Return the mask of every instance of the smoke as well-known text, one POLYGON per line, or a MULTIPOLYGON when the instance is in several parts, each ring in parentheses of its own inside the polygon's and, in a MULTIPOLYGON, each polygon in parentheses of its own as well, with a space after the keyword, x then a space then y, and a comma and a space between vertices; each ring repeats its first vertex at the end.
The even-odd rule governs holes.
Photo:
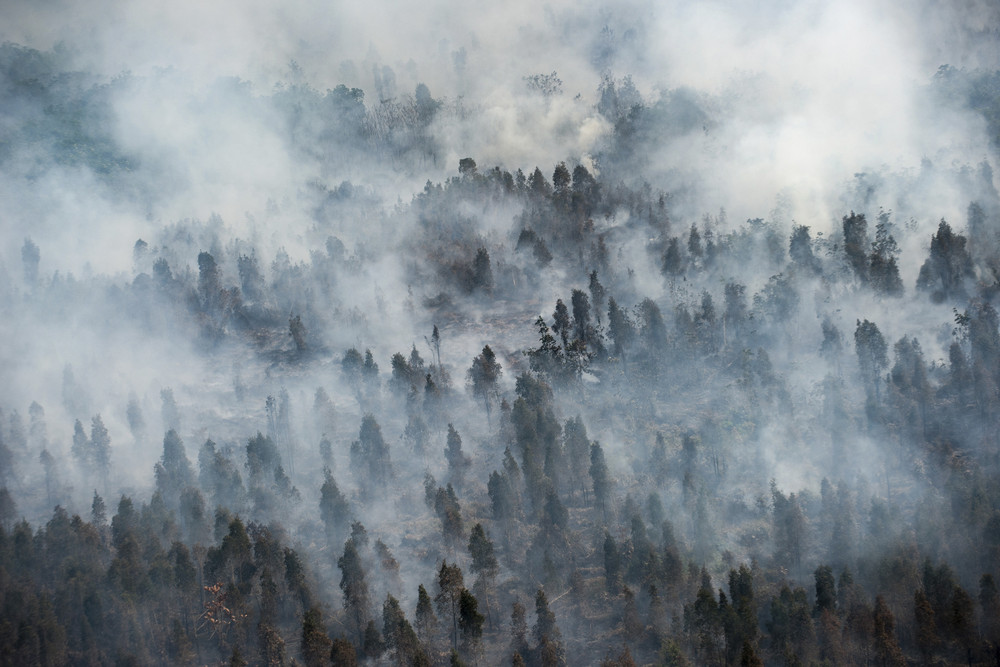
MULTIPOLYGON (((217 212, 239 231, 245 213, 263 208, 263 192, 278 202, 316 174, 282 143, 276 121, 259 107, 276 85, 309 85, 321 93, 341 83, 365 90, 368 107, 410 95, 421 82, 452 111, 439 115, 431 131, 441 147, 434 172, 384 174, 376 165, 340 164, 333 176, 356 183, 374 179, 389 202, 417 191, 429 175, 446 176, 458 158, 473 155, 483 164, 531 169, 561 156, 587 161, 598 151, 615 122, 593 111, 601 75, 631 76, 646 105, 666 112, 647 131, 641 177, 673 186, 700 184, 691 212, 694 218, 724 206, 734 221, 768 215, 780 198, 799 223, 826 229, 840 214, 838 195, 857 172, 903 173, 918 168, 923 158, 945 166, 981 158, 988 142, 980 116, 955 108, 944 108, 926 90, 938 67, 991 68, 999 61, 990 37, 997 11, 987 3, 969 3, 957 8, 928 2, 904 9, 893 3, 760 2, 756 3, 629 2, 611 9, 597 2, 499 5, 486 8, 431 2, 403 11, 386 4, 330 8, 303 3, 245 5, 181 3, 135 6, 110 1, 84 11, 64 3, 14 3, 0 38, 44 50, 56 46, 72 67, 109 78, 128 72, 117 88, 108 130, 151 179, 146 195, 160 200, 148 213, 164 222, 217 212), (685 89, 702 121, 679 129, 667 106, 685 89), (525 77, 555 72, 563 85, 548 98, 528 89, 525 77)), ((939 207, 961 196, 945 191, 935 198, 939 207)), ((965 207, 960 200, 941 214, 965 207)), ((87 192, 83 183, 68 190, 87 192)))
MULTIPOLYGON (((276 501, 275 515, 310 552, 327 555, 315 511, 326 464, 368 528, 403 560, 407 596, 455 549, 442 544, 435 512, 422 507, 426 472, 442 486, 461 477, 444 459, 446 425, 454 424, 472 461, 458 493, 469 516, 491 517, 485 482, 502 464, 511 426, 470 392, 467 374, 473 358, 489 343, 505 369, 496 396, 515 401, 515 379, 537 359, 521 353, 540 346, 537 316, 553 324, 557 298, 569 306, 573 289, 595 300, 591 275, 615 298, 630 329, 612 344, 608 299, 594 305, 594 327, 610 348, 571 390, 559 389, 551 405, 559 423, 582 414, 590 439, 600 441, 619 492, 609 501, 608 526, 624 532, 636 494, 647 492, 655 433, 666 434, 671 478, 658 485, 696 559, 758 557, 761 545, 715 528, 727 518, 721 498, 751 515, 769 485, 815 494, 825 476, 838 475, 867 504, 870 483, 889 485, 896 450, 863 427, 872 401, 858 373, 851 336, 861 319, 877 322, 890 349, 903 335, 917 335, 935 383, 943 381, 956 331, 955 317, 968 303, 957 297, 934 301, 913 287, 941 218, 964 232, 970 200, 995 207, 996 118, 969 103, 969 77, 1000 68, 1000 12, 990 2, 682 2, 418 3, 123 3, 16 2, 5 7, 0 138, 0 339, 0 406, 26 415, 32 400, 44 406, 50 451, 58 457, 66 489, 59 502, 83 513, 95 483, 72 454, 73 426, 101 415, 111 437, 113 472, 101 491, 148 496, 168 421, 161 392, 173 390, 189 460, 210 437, 238 466, 254 432, 272 435, 302 502, 276 501), (843 216, 866 214, 871 241, 881 212, 897 242, 903 297, 891 304, 854 275, 844 252, 843 216), (397 486, 374 498, 352 460, 351 446, 366 415, 377 416, 391 453, 397 486), (795 225, 810 227, 817 271, 789 257, 789 234, 795 225), (390 359, 413 350, 425 361, 402 388, 390 359), (377 380, 341 362, 352 347, 379 365, 377 380), (430 421, 424 452, 417 452, 410 417, 418 413, 430 421), (839 401, 846 405, 841 450, 830 433, 839 401), (825 320, 838 328, 843 346, 823 352, 825 320), (601 207, 583 201, 590 175, 600 182, 601 207), (146 418, 143 434, 130 423, 130 400, 146 418), (686 267, 669 268, 665 258, 672 241, 686 267), (733 316, 728 299, 739 291, 747 316, 733 316), (554 185, 560 162, 574 182, 554 185), (321 388, 333 407, 314 408, 321 388), (335 450, 327 457, 319 441, 326 434, 335 450)), ((37 523, 51 511, 37 451, 19 462, 20 510, 37 523)), ((898 473, 910 502, 932 484, 916 465, 898 473)), ((538 571, 536 558, 519 545, 512 559, 538 571)), ((989 262, 976 260, 977 281, 990 284, 989 262)), ((325 579, 337 576, 328 557, 318 568, 325 579)))

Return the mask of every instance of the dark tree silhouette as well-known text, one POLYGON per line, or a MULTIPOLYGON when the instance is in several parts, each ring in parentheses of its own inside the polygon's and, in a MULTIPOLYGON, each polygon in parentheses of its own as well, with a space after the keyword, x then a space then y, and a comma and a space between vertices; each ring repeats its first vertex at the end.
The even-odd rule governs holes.
POLYGON ((482 400, 486 409, 488 420, 491 413, 493 403, 498 399, 499 394, 498 383, 502 373, 502 366, 497 360, 495 354, 489 345, 485 345, 480 355, 475 356, 468 372, 468 377, 471 384, 473 395, 482 400))

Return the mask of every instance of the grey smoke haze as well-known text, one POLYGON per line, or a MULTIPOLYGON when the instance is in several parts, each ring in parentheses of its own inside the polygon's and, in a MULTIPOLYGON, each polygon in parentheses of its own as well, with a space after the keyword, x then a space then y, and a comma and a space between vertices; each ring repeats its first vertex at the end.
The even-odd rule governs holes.
MULTIPOLYGON (((411 94, 418 82, 427 84, 435 97, 460 102, 465 111, 439 119, 432 132, 443 144, 438 174, 448 174, 458 158, 473 154, 481 164, 531 168, 560 155, 588 161, 609 125, 594 110, 594 95, 603 72, 632 77, 639 92, 652 103, 669 91, 688 89, 705 116, 700 126, 650 147, 647 177, 702 184, 693 215, 725 205, 734 221, 769 214, 779 197, 799 223, 825 228, 840 213, 836 195, 856 171, 913 171, 923 158, 947 165, 985 156, 988 142, 980 119, 927 98, 926 85, 940 65, 993 68, 999 60, 994 33, 998 10, 989 3, 793 2, 745 3, 515 3, 482 7, 457 3, 425 3, 402 10, 394 2, 359 5, 184 3, 34 3, 18 2, 7 5, 1 39, 45 50, 58 45, 76 67, 112 77, 128 71, 139 80, 117 94, 109 130, 148 167, 161 167, 167 193, 150 212, 162 222, 217 213, 239 230, 244 214, 262 209, 262 190, 289 195, 314 173, 282 147, 270 122, 254 113, 252 98, 271 93, 276 84, 307 83, 321 92, 342 83, 366 90, 366 103, 411 94), (523 77, 553 71, 563 80, 562 93, 545 101, 527 93, 523 77), (218 83, 220 76, 240 79, 227 96, 218 83), (373 73, 381 76, 388 67, 392 74, 377 91, 373 73)), ((341 175, 353 181, 375 179, 390 201, 419 189, 426 175, 374 174, 365 166, 343 164, 341 175)), ((94 210, 96 202, 59 197, 67 189, 77 197, 90 190, 86 183, 55 182, 45 188, 66 218, 71 209, 94 210)), ((114 209, 102 211, 103 229, 119 230, 114 209)), ((957 201, 943 215, 963 210, 966 202, 957 201)), ((128 268, 120 251, 114 268, 128 268)))
MULTIPOLYGON (((166 226, 218 215, 223 224, 198 228, 184 256, 170 257, 174 272, 194 271, 199 250, 219 251, 239 238, 267 267, 281 247, 294 262, 305 261, 320 236, 308 214, 307 183, 349 181, 374 193, 375 208, 339 217, 322 234, 338 234, 351 253, 363 245, 376 262, 341 294, 344 309, 369 307, 377 301, 394 326, 377 332, 383 358, 425 335, 400 325, 406 281, 393 254, 409 218, 387 218, 379 212, 453 172, 457 159, 471 154, 483 165, 547 169, 556 156, 593 167, 613 127, 594 107, 602 73, 631 77, 639 94, 651 107, 680 94, 701 120, 693 126, 654 126, 639 166, 642 177, 677 196, 682 225, 725 207, 733 224, 752 217, 775 218, 829 231, 847 206, 894 208, 897 224, 919 213, 918 227, 931 231, 941 216, 960 223, 969 199, 949 171, 988 157, 991 148, 981 118, 958 107, 943 107, 927 88, 938 66, 995 67, 996 8, 988 4, 817 2, 731 3, 518 3, 484 7, 435 2, 401 11, 394 3, 323 6, 315 4, 87 3, 14 3, 6 5, 1 39, 55 53, 68 68, 95 72, 112 90, 104 129, 137 164, 130 193, 112 190, 86 168, 52 164, 27 175, 16 161, 3 177, 4 266, 11 285, 19 282, 21 241, 28 236, 41 248, 41 275, 107 276, 111 283, 152 267, 133 264, 132 244, 140 237, 156 248, 166 226), (422 82, 445 105, 429 130, 440 146, 436 160, 413 167, 364 159, 356 153, 305 160, 284 141, 279 123, 261 100, 279 88, 305 84, 321 92, 342 83, 363 88, 368 109, 378 106, 380 96, 406 97, 422 82), (844 192, 859 171, 882 175, 875 202, 845 202, 844 192), (547 98, 528 90, 523 77, 553 71, 563 80, 561 93, 547 98), (911 185, 923 159, 941 166, 916 188, 911 185), (934 206, 912 199, 915 190, 934 206)), ((165 329, 135 341, 120 313, 103 311, 97 302, 76 301, 58 326, 8 317, 5 367, 19 386, 42 392, 68 363, 103 386, 128 376, 126 393, 149 383, 180 384, 181 379, 159 378, 159 362, 180 369, 189 351, 165 329), (95 350, 108 333, 124 336, 118 346, 136 359, 117 357, 111 370, 95 350)), ((639 247, 630 249, 641 295, 658 293, 655 268, 639 247)), ((916 260, 901 267, 908 285, 916 278, 916 260)), ((193 361, 186 382, 195 383, 201 366, 193 361)), ((466 358, 481 341, 474 341, 457 357, 466 358)), ((566 288, 556 284, 544 307, 566 288)), ((500 217, 495 229, 505 231, 509 221, 500 217)), ((236 267, 222 266, 233 280, 236 267)))
MULTIPOLYGON (((491 344, 504 370, 496 395, 515 401, 515 378, 532 364, 522 351, 539 346, 536 316, 553 326, 555 301, 588 289, 588 274, 599 265, 601 282, 641 331, 631 350, 607 358, 552 400, 559 422, 582 414, 590 439, 601 442, 617 487, 606 524, 620 540, 630 521, 625 509, 647 490, 654 432, 667 437, 673 478, 659 488, 681 539, 717 568, 767 553, 751 527, 714 532, 733 506, 763 524, 770 481, 814 504, 824 477, 842 479, 861 503, 883 493, 914 506, 937 491, 924 459, 903 468, 896 441, 867 428, 869 402, 851 336, 862 319, 878 323, 888 345, 888 373, 899 338, 917 336, 933 382, 944 384, 953 340, 969 348, 955 321, 969 295, 933 299, 914 287, 940 219, 966 234, 969 202, 981 201, 996 225, 996 138, 983 112, 945 94, 943 65, 967 72, 1000 69, 1000 10, 992 2, 596 2, 419 3, 205 2, 144 3, 16 0, 0 10, 0 42, 38 49, 52 64, 63 99, 83 100, 81 120, 35 136, 35 113, 62 119, 59 107, 0 102, 0 408, 26 418, 32 400, 44 406, 48 442, 67 487, 57 501, 83 514, 96 484, 71 456, 74 421, 101 415, 113 443, 111 475, 101 492, 148 498, 170 418, 162 392, 173 390, 186 454, 197 469, 198 450, 209 437, 241 468, 248 436, 277 430, 268 397, 291 411, 277 444, 302 503, 287 502, 269 515, 322 559, 316 570, 333 591, 337 572, 315 511, 326 463, 373 537, 383 537, 404 565, 407 614, 416 588, 454 548, 427 544, 440 530, 422 495, 425 471, 443 486, 454 476, 466 515, 491 520, 485 480, 503 465, 503 419, 473 395, 467 374, 474 357, 491 344), (615 206, 594 214, 585 233, 608 247, 551 240, 550 264, 519 246, 523 230, 542 233, 554 208, 537 208, 527 188, 515 196, 456 171, 469 156, 483 175, 498 167, 553 179, 556 164, 589 169, 615 206), (841 219, 854 210, 867 216, 871 241, 881 211, 898 244, 902 297, 891 300, 856 279, 846 257, 841 219), (371 500, 349 450, 368 412, 380 422, 397 476, 393 493, 371 500), (392 385, 391 357, 415 348, 438 383, 452 382, 443 406, 392 385), (715 456, 715 472, 694 484, 681 473, 682 440, 697 431, 704 462, 715 456), (648 304, 660 309, 678 373, 660 377, 648 304), (811 273, 789 257, 789 235, 796 224, 808 226, 820 271, 811 273), (463 488, 443 456, 447 423, 456 426, 470 460, 463 488), (381 371, 377 382, 355 379, 340 363, 349 347, 371 352, 381 371), (424 454, 415 453, 406 429, 410 412, 434 416, 424 454), (691 228, 733 252, 720 266, 692 251, 691 228), (747 322, 723 324, 727 287, 744 286, 747 322), (837 399, 846 404, 842 450, 830 444, 837 399), (668 244, 677 240, 691 271, 665 268, 668 244), (838 327, 843 349, 822 353, 824 320, 838 327), (489 250, 491 282, 477 285, 477 250, 489 250), (333 419, 314 409, 317 387, 331 397, 333 419), (143 412, 145 430, 132 433, 129 400, 143 412), (430 336, 436 324, 442 335, 440 368, 430 336), (319 449, 324 433, 334 444, 330 462, 319 449), (528 78, 553 74, 547 89, 528 78), (297 315, 306 332, 294 338, 297 315)), ((37 451, 20 458, 18 510, 34 523, 52 513, 37 451)), ((968 285, 992 285, 995 267, 978 256, 968 285)), ((376 583, 375 604, 395 587, 388 579, 376 583)), ((600 547, 603 523, 580 532, 600 547)), ((607 298, 599 309, 603 336, 610 331, 607 298)), ((826 554, 818 536, 808 548, 826 554)))

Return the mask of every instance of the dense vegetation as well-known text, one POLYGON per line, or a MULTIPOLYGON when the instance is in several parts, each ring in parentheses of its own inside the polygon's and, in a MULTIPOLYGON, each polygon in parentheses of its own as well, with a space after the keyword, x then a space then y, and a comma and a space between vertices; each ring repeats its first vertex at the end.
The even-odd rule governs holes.
MULTIPOLYGON (((957 168, 929 164, 903 188, 917 191, 937 174, 953 179, 968 202, 966 219, 945 221, 904 201, 883 201, 874 175, 860 173, 832 230, 825 235, 779 215, 735 223, 723 211, 691 217, 689 193, 668 191, 643 176, 655 137, 699 132, 709 113, 681 90, 644 100, 629 80, 608 76, 601 83, 596 110, 610 129, 592 160, 552 156, 552 166, 485 166, 468 156, 406 202, 386 206, 373 189, 319 178, 301 184, 293 202, 271 200, 260 224, 278 226, 299 215, 303 251, 296 257, 261 234, 246 238, 218 216, 156 225, 155 237, 114 239, 133 253, 131 273, 59 273, 59 248, 17 238, 22 262, 1 298, 14 321, 45 336, 65 323, 96 333, 79 344, 93 356, 176 354, 199 369, 197 377, 172 376, 166 359, 109 382, 78 371, 83 354, 51 352, 56 369, 3 406, 0 451, 0 661, 6 664, 704 664, 709 665, 1000 664, 1000 200, 987 159, 957 168)), ((4 116, 0 165, 9 178, 32 184, 54 169, 85 169, 108 199, 147 205, 170 196, 162 164, 150 164, 108 131, 117 94, 150 83, 125 76, 110 81, 68 70, 59 55, 7 45, 0 48, 4 116)), ((433 127, 463 115, 462 101, 435 100, 426 86, 375 104, 347 85, 321 93, 300 82, 261 96, 225 80, 211 90, 273 128, 293 156, 328 176, 350 159, 432 174, 445 153, 433 127)), ((994 76, 948 69, 927 85, 953 101, 964 94, 995 130, 994 76)), ((555 73, 525 80, 530 89, 557 94, 555 73)))

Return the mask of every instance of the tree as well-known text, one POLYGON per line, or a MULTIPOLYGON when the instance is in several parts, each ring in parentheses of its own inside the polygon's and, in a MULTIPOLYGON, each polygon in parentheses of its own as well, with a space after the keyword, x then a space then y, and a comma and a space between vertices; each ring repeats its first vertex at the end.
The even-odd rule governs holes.
POLYGON ((337 539, 342 536, 348 525, 350 518, 350 507, 346 498, 339 489, 329 468, 324 468, 324 482, 321 488, 320 509, 320 516, 325 528, 328 542, 332 544, 337 539))
POLYGON ((540 170, 536 165, 535 169, 527 179, 527 185, 531 193, 540 199, 548 199, 552 191, 551 186, 540 170))
POLYGON ((391 377, 390 386, 401 395, 405 396, 418 381, 423 378, 423 373, 414 377, 409 364, 402 353, 396 352, 391 359, 391 377))
POLYGON ((972 261, 967 248, 967 240, 964 235, 954 233, 948 223, 942 218, 936 233, 931 238, 929 255, 921 267, 917 282, 917 288, 931 293, 932 300, 940 302, 948 298, 963 298, 966 293, 965 283, 974 277, 972 261))
POLYGON ((80 419, 75 419, 71 451, 73 455, 81 465, 88 469, 92 468, 92 454, 89 441, 80 419))
POLYGON ((163 496, 169 508, 177 508, 181 493, 194 483, 194 475, 182 441, 175 430, 171 429, 165 434, 163 442, 163 453, 159 462, 153 466, 156 480, 156 488, 163 496))
POLYGON ((864 214, 855 214, 852 210, 849 216, 843 216, 842 225, 844 241, 844 249, 847 259, 857 278, 863 283, 868 282, 868 253, 869 239, 867 231, 867 223, 864 214))
POLYGON ((773 522, 776 560, 785 567, 795 567, 800 564, 805 530, 805 519, 795 494, 785 495, 780 491, 772 479, 771 487, 773 508, 773 522))
POLYGON ((586 343, 589 343, 591 327, 590 320, 590 302, 585 292, 574 288, 571 293, 571 300, 574 328, 574 337, 586 343))
POLYGON ((96 470, 107 484, 107 480, 110 470, 111 446, 111 440, 107 430, 101 418, 100 413, 92 419, 90 439, 91 460, 96 470))
POLYGON ((837 326, 831 321, 829 317, 825 317, 821 324, 823 339, 820 347, 820 351, 824 357, 831 361, 836 362, 843 348, 843 335, 837 326))
POLYGON ((266 288, 265 281, 260 269, 255 253, 251 252, 249 256, 241 254, 237 259, 237 266, 240 279, 241 292, 245 303, 261 306, 265 300, 266 288))
POLYGON ((334 667, 358 667, 358 661, 355 647, 349 640, 343 637, 333 640, 329 658, 334 667))
POLYGON ((678 237, 671 237, 668 242, 668 245, 663 257, 661 269, 664 275, 676 277, 683 274, 686 268, 684 258, 680 249, 680 243, 678 237))
POLYGON ((458 623, 459 617, 461 593, 464 589, 464 582, 461 569, 457 564, 449 565, 443 560, 438 573, 438 593, 435 598, 439 613, 451 618, 451 628, 450 632, 453 650, 457 650, 458 632, 459 628, 458 623))
POLYGON ((388 593, 383 606, 383 627, 382 634, 386 647, 395 654, 397 664, 411 664, 414 658, 420 650, 418 637, 403 612, 397 599, 388 593))
POLYGON ((526 636, 527 636, 526 610, 523 604, 518 600, 513 600, 511 608, 510 631, 511 635, 512 645, 516 653, 527 653, 528 647, 526 636))
POLYGON ((564 531, 567 527, 568 523, 568 511, 562 503, 555 488, 549 486, 546 491, 542 515, 538 524, 546 534, 564 531))
POLYGON ((473 289, 480 289, 488 293, 492 293, 494 282, 489 253, 485 248, 479 248, 473 261, 472 270, 472 285, 473 289))
POLYGON ((855 348, 862 377, 870 397, 874 397, 876 404, 880 399, 881 372, 888 366, 887 351, 887 345, 877 325, 867 320, 862 321, 859 320, 854 334, 855 348))
POLYGON ((40 252, 38 246, 33 242, 31 238, 25 238, 21 253, 25 282, 29 285, 35 285, 38 278, 40 258, 40 252))
POLYGON ((799 301, 799 295, 790 277, 784 274, 778 274, 771 277, 760 293, 754 295, 754 310, 758 313, 767 317, 762 317, 765 321, 769 321, 773 326, 782 326, 795 314, 799 301))
POLYGON ((366 382, 370 384, 375 383, 377 380, 379 369, 378 365, 374 360, 373 354, 369 348, 365 350, 364 362, 361 371, 363 377, 366 382))
POLYGON ((237 509, 243 506, 245 493, 242 478, 236 465, 228 458, 218 451, 214 442, 209 439, 204 443, 199 451, 199 482, 201 486, 205 490, 214 506, 223 506, 237 509))
POLYGON ((411 350, 407 364, 411 385, 415 387, 419 386, 421 380, 425 377, 427 370, 425 363, 415 346, 415 344, 411 344, 411 350))
POLYGON ((426 641, 432 634, 436 625, 437 621, 430 598, 423 584, 418 585, 418 599, 415 614, 416 627, 420 637, 426 641))
POLYGON ((629 648, 626 646, 618 655, 613 657, 609 654, 600 662, 600 667, 636 667, 636 664, 632 656, 629 648))
POLYGON ((499 569, 498 561, 495 556, 493 544, 487 535, 481 523, 477 523, 471 531, 468 548, 472 561, 470 569, 473 574, 488 577, 494 577, 499 569))
POLYGON ((403 438, 411 444, 413 453, 422 458, 423 458, 429 438, 429 430, 426 423, 418 411, 412 411, 408 416, 407 426, 404 429, 403 438))
POLYGON ((472 460, 462 452, 462 436, 460 436, 453 425, 448 424, 448 432, 447 445, 444 451, 444 456, 448 463, 448 471, 456 484, 460 487, 467 468, 472 464, 472 460))
POLYGON ((541 644, 547 640, 558 644, 561 638, 561 634, 557 626, 555 615, 550 609, 547 597, 543 589, 539 588, 536 593, 535 600, 536 623, 533 629, 536 640, 541 644))
POLYGON ((903 295, 903 285, 900 277, 896 259, 899 253, 899 247, 889 230, 888 213, 883 212, 879 216, 879 220, 876 226, 876 237, 873 243, 869 263, 870 286, 878 293, 887 296, 898 297, 903 295))
POLYGON ((473 395, 483 400, 488 419, 490 418, 492 403, 498 398, 498 382, 502 374, 502 365, 496 360, 496 356, 489 345, 485 345, 481 353, 474 358, 471 367, 468 372, 468 377, 471 384, 473 395))
POLYGON ((813 615, 818 617, 825 611, 835 612, 836 608, 836 586, 832 568, 827 565, 821 565, 815 570, 814 575, 816 596, 813 611, 813 615))
POLYGON ((137 443, 142 441, 145 433, 145 422, 140 404, 135 396, 130 396, 126 410, 126 416, 131 434, 133 438, 137 443))
POLYGON ((701 258, 704 253, 701 240, 701 235, 698 230, 696 223, 692 223, 689 232, 687 244, 688 253, 693 257, 701 258))
POLYGON ((228 664, 231 667, 246 667, 249 663, 244 659, 241 651, 238 645, 234 645, 232 650, 228 664))
POLYGON ((574 168, 572 173, 573 207, 574 211, 579 213, 581 217, 588 218, 592 213, 594 209, 600 202, 600 186, 597 181, 584 165, 578 163, 574 168))
POLYGON ((560 162, 555 168, 553 174, 552 184, 557 193, 568 189, 571 183, 571 175, 565 163, 566 162, 560 162))
POLYGON ((715 657, 718 652, 722 631, 720 612, 711 584, 711 579, 706 570, 702 567, 701 576, 701 584, 697 593, 695 600, 684 607, 684 621, 685 627, 693 636, 703 661, 708 662, 714 661, 715 657))
POLYGON ((606 505, 610 490, 610 480, 608 470, 603 451, 598 442, 591 443, 590 454, 590 465, 589 472, 592 482, 595 501, 595 506, 601 509, 603 513, 606 509, 606 505))
POLYGON ((562 82, 558 77, 556 71, 549 74, 535 74, 530 76, 522 77, 528 89, 542 95, 544 97, 550 97, 556 95, 561 94, 562 82))
POLYGON ((752 644, 748 641, 744 641, 741 648, 740 659, 740 667, 764 667, 764 663, 757 655, 752 644))
POLYGON ((343 574, 339 583, 344 599, 344 607, 353 626, 358 643, 363 639, 363 631, 369 616, 369 591, 364 568, 354 539, 350 538, 345 542, 343 555, 339 558, 337 564, 343 574))
POLYGON ((664 485, 670 470, 669 462, 665 440, 661 432, 657 432, 655 442, 650 457, 648 470, 652 477, 655 484, 659 487, 664 485))
POLYGON ((221 281, 216 261, 210 253, 203 251, 197 257, 199 269, 198 292, 203 310, 210 312, 218 307, 222 290, 221 281))
POLYGON ((436 365, 439 369, 441 366, 441 357, 440 348, 441 338, 439 330, 436 324, 433 327, 432 334, 430 340, 430 345, 433 349, 436 361, 436 365))
POLYGON ((307 667, 320 667, 328 664, 333 644, 327 634, 322 622, 322 611, 317 607, 312 607, 303 615, 302 630, 302 655, 307 667))
POLYGON ((482 636, 482 630, 485 617, 478 612, 478 602, 474 595, 466 589, 462 587, 459 600, 459 615, 458 626, 462 635, 463 643, 470 646, 476 644, 482 636))
POLYGON ((577 416, 566 421, 563 428, 563 452, 569 465, 570 477, 586 497, 587 489, 586 479, 589 462, 590 443, 584 423, 581 417, 577 416))
POLYGON ((609 592, 613 594, 617 594, 621 583, 621 557, 616 543, 612 535, 606 530, 605 535, 603 548, 604 556, 604 564, 606 587, 609 592))
POLYGON ((779 656, 799 656, 805 658, 808 651, 812 650, 814 631, 806 591, 801 586, 791 590, 787 584, 771 599, 770 612, 770 620, 766 623, 770 636, 771 649, 779 656))
POLYGON ((743 347, 743 337, 746 332, 750 317, 748 310, 745 285, 734 282, 729 282, 724 287, 724 308, 723 321, 727 344, 743 347))
POLYGON ((289 318, 289 332, 293 340, 297 353, 301 355, 307 350, 306 332, 306 328, 302 321, 300 315, 297 314, 289 318))
POLYGON ((916 627, 916 633, 915 640, 924 662, 930 665, 938 640, 935 625, 934 611, 927 597, 921 589, 917 589, 914 594, 914 615, 916 627))
MULTIPOLYGON (((673 639, 663 639, 659 653, 660 664, 666 667, 690 667, 690 664, 677 641, 673 639)), ((750 667, 758 667, 756 664, 750 667)))
POLYGON ((880 664, 889 667, 902 667, 906 665, 906 660, 898 644, 895 634, 895 621, 892 613, 882 596, 880 595, 876 597, 873 613, 873 626, 876 655, 880 664))
MULTIPOLYGON (((415 89, 414 98, 417 108, 419 122, 424 127, 428 126, 441 105, 440 101, 433 99, 427 85, 423 83, 418 83, 415 89)), ((462 160, 460 160, 460 166, 459 170, 462 174, 462 160)), ((474 161, 470 158, 464 158, 473 162, 474 169, 474 161)))
POLYGON ((377 487, 385 485, 391 476, 391 464, 388 445, 383 438, 380 426, 373 415, 367 413, 362 420, 358 440, 352 443, 350 452, 352 465, 357 472, 362 474, 377 487))
POLYGON ((591 297, 591 303, 599 326, 601 322, 601 314, 606 294, 606 290, 599 280, 596 268, 590 274, 588 287, 591 297))
POLYGON ((345 353, 341 362, 341 366, 344 372, 352 382, 357 383, 361 378, 364 366, 364 359, 359 351, 355 348, 350 348, 345 353))
POLYGON ((966 658, 968 662, 972 663, 972 650, 976 643, 978 636, 975 620, 974 606, 971 598, 961 585, 955 585, 947 620, 948 629, 957 650, 958 655, 966 658))
POLYGON ((205 544, 209 542, 209 536, 208 515, 204 498, 200 490, 195 486, 189 486, 180 493, 178 514, 187 539, 191 544, 205 544))
POLYGON ((565 350, 569 347, 569 337, 571 333, 571 328, 569 311, 561 299, 557 299, 555 310, 553 314, 553 321, 552 330, 561 337, 562 345, 562 349, 565 350))
POLYGON ((895 409, 898 415, 901 430, 917 441, 922 440, 927 432, 929 407, 933 400, 933 394, 921 348, 917 340, 909 337, 903 337, 894 346, 895 360, 889 375, 889 402, 895 409))
MULTIPOLYGON (((665 322, 659 307, 651 298, 645 298, 636 308, 636 317, 639 330, 639 335, 649 363, 658 366, 663 362, 668 343, 668 336, 665 322)), ((703 308, 702 313, 699 317, 699 322, 707 331, 702 332, 707 340, 713 341, 716 337, 714 312, 711 297, 706 291, 703 295, 703 308)), ((708 342, 707 347, 714 350, 715 342, 708 342)))
POLYGON ((5 532, 10 532, 13 526, 14 520, 17 515, 17 505, 12 495, 6 487, 0 487, 0 528, 5 532))
POLYGON ((536 319, 535 324, 539 331, 540 346, 536 349, 532 349, 527 352, 531 369, 534 373, 546 375, 550 378, 560 378, 563 371, 564 357, 563 348, 557 344, 556 339, 551 333, 543 318, 540 316, 536 319))
POLYGON ((460 506, 452 484, 448 483, 447 487, 438 487, 434 497, 434 509, 442 524, 442 531, 451 548, 463 536, 463 525, 460 506))
MULTIPOLYGON (((493 518, 502 524, 504 532, 505 544, 510 545, 512 527, 519 514, 519 496, 506 470, 502 473, 493 470, 488 481, 488 492, 490 499, 493 518)), ((508 448, 505 453, 508 461, 513 464, 513 470, 517 465, 508 448)))
POLYGON ((464 177, 470 177, 477 174, 477 165, 474 159, 469 157, 459 159, 459 174, 464 177))
POLYGON ((731 620, 725 627, 726 641, 730 656, 734 659, 737 647, 748 644, 753 645, 757 642, 758 624, 752 572, 744 563, 737 569, 731 569, 729 573, 729 581, 731 620))
POLYGON ((106 526, 107 522, 107 513, 105 501, 95 490, 92 502, 91 512, 92 522, 95 526, 102 527, 106 526))
MULTIPOLYGON (((235 585, 244 587, 244 591, 249 590, 249 583, 256 570, 253 560, 252 545, 245 525, 239 517, 233 517, 228 523, 227 530, 219 547, 213 547, 208 550, 205 561, 205 568, 206 572, 235 585)), ((115 532, 114 519, 111 532, 115 532)))
POLYGON ((994 652, 1000 649, 1000 595, 993 574, 986 573, 981 576, 979 583, 979 594, 978 598, 982 612, 983 625, 982 631, 985 641, 992 645, 994 652))
POLYGON ((254 436, 248 439, 246 447, 246 466, 248 470, 250 481, 258 482, 272 475, 275 470, 281 466, 281 458, 274 440, 270 437, 259 432, 254 436))
POLYGON ((623 309, 621 309, 613 297, 609 299, 608 319, 609 333, 614 345, 614 355, 620 359, 624 360, 625 353, 631 343, 634 333, 634 326, 623 309))
POLYGON ((805 271, 809 273, 815 274, 821 271, 820 263, 813 253, 810 232, 807 226, 798 225, 793 228, 789 243, 789 255, 793 262, 805 271))

